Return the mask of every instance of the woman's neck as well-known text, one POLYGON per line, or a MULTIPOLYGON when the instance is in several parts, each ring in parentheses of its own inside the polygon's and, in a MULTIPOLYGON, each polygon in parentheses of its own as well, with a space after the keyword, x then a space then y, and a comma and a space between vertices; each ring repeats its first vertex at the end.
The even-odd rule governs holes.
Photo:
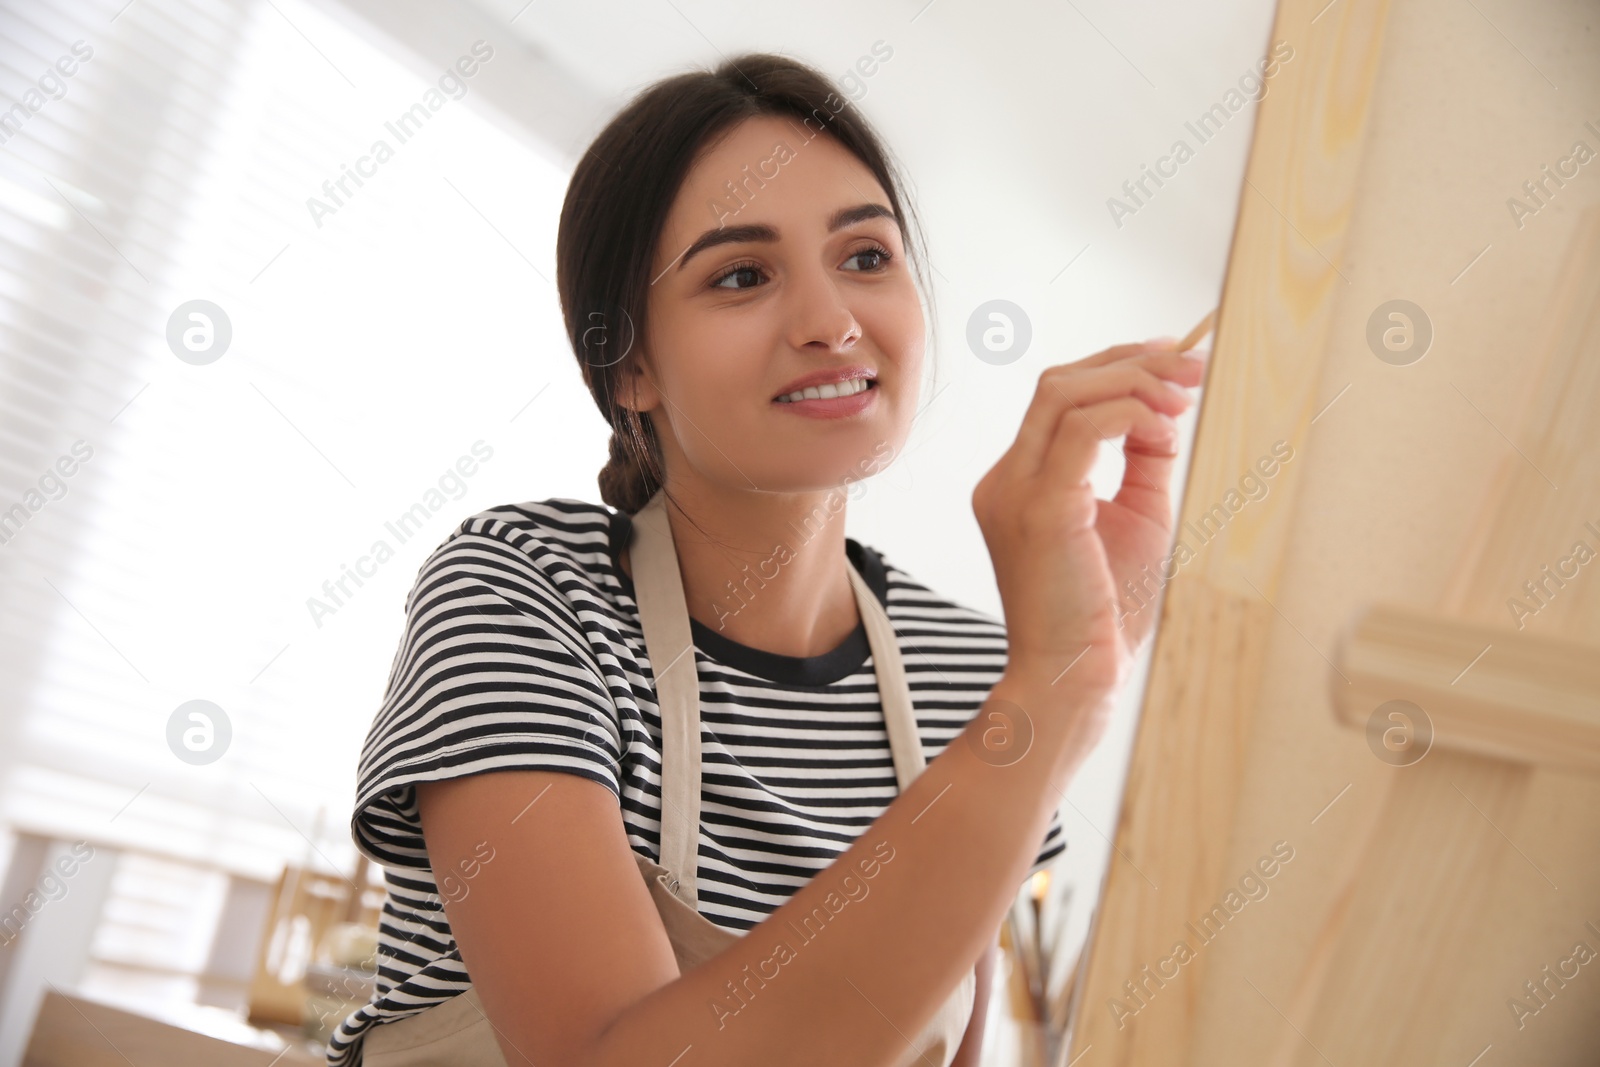
MULTIPOLYGON (((673 487, 674 496, 694 520, 694 524, 669 501, 667 505, 689 616, 732 640, 762 651, 797 657, 821 655, 840 645, 860 623, 860 617, 847 572, 849 564, 844 550, 846 499, 844 488, 800 493, 719 492, 699 487, 673 487)), ((624 569, 632 578, 631 561, 625 549, 621 556, 624 569)))

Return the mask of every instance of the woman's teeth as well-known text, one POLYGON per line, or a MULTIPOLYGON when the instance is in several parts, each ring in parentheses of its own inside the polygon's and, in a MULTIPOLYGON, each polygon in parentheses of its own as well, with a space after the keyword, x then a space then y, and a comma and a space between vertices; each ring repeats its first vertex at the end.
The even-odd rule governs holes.
POLYGON ((858 378, 843 382, 811 387, 778 397, 778 402, 791 403, 807 399, 823 399, 849 396, 864 391, 870 387, 872 379, 858 378))

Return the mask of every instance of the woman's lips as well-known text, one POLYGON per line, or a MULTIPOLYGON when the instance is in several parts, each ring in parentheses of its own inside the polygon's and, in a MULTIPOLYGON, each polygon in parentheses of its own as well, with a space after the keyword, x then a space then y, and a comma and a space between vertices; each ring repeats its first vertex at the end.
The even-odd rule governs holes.
POLYGON ((829 398, 807 399, 789 402, 773 400, 772 404, 781 410, 807 417, 829 419, 846 417, 860 413, 875 403, 879 387, 874 379, 869 387, 852 395, 829 398))

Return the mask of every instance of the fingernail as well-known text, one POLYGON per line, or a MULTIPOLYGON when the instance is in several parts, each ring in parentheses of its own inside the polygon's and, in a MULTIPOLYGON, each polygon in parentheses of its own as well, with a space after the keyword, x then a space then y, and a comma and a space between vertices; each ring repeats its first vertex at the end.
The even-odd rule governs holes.
POLYGON ((1171 336, 1163 336, 1150 339, 1143 343, 1145 347, 1154 349, 1169 348, 1173 348, 1177 345, 1178 338, 1171 336))
POLYGON ((1211 353, 1209 349, 1190 349, 1181 353, 1182 357, 1198 362, 1205 362, 1211 353))

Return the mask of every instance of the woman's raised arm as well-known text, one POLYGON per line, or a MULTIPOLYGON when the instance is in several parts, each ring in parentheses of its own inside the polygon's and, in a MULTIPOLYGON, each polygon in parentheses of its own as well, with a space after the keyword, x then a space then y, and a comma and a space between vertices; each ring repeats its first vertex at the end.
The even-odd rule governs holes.
POLYGON ((1104 695, 1042 680, 1004 678, 979 714, 851 846, 742 939, 683 975, 630 850, 614 794, 597 782, 557 771, 496 772, 417 787, 430 863, 436 872, 457 869, 487 840, 495 855, 444 904, 453 934, 509 1064, 632 1065, 643 1063, 711 1065, 893 1064, 989 945, 1034 859, 1070 775, 1085 752, 1080 724, 1103 714, 1104 695), (1017 727, 1019 706, 1032 722, 1033 738, 1025 757, 1005 766, 993 756, 994 730, 1017 727), (539 798, 511 827, 502 813, 515 813, 539 798))
POLYGON ((1008 630, 1008 666, 973 720, 844 852, 738 942, 682 975, 630 851, 614 796, 599 784, 551 772, 495 773, 419 787, 427 851, 436 872, 467 856, 491 818, 536 801, 461 897, 445 906, 465 962, 511 1062, 556 1063, 593 1067, 830 1064, 890 1067, 987 947, 1028 870, 1071 776, 1097 742, 1149 619, 1124 629, 1116 610, 1117 583, 1156 561, 1171 540, 1169 481, 1177 444, 1174 419, 1190 402, 1182 387, 1200 383, 1202 363, 1178 355, 1169 344, 1120 346, 1043 372, 1014 444, 979 482, 972 501, 994 565, 1008 630), (1097 500, 1088 479, 1102 440, 1126 438, 1127 469, 1121 491, 1110 501, 1097 500))

